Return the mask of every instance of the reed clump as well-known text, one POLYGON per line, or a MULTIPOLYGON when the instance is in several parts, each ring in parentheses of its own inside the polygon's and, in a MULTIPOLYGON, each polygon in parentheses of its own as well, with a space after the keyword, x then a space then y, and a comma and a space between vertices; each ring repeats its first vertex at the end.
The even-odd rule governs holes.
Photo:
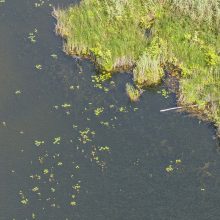
MULTIPOLYGON (((183 105, 196 105, 198 112, 202 112, 207 119, 211 120, 218 126, 220 126, 220 15, 220 0, 113 0, 82 0, 79 5, 73 5, 66 9, 54 9, 53 14, 57 20, 56 32, 65 39, 64 50, 67 54, 88 57, 94 61, 102 71, 111 72, 129 70, 133 72, 134 81, 137 87, 151 86, 160 83, 167 65, 174 66, 180 70, 180 74, 178 98, 179 103, 183 105)), ((126 90, 130 98, 135 100, 139 98, 139 94, 132 85, 127 85, 126 90)))
POLYGON ((135 101, 134 102, 139 100, 141 94, 140 90, 136 89, 134 86, 129 83, 127 83, 126 86, 126 92, 131 101, 135 101))
POLYGON ((161 80, 161 78, 163 75, 163 70, 160 65, 160 60, 158 59, 153 58, 149 56, 148 56, 144 53, 137 62, 137 65, 135 69, 134 70, 134 82, 143 87, 144 86, 150 86, 158 84, 161 80))

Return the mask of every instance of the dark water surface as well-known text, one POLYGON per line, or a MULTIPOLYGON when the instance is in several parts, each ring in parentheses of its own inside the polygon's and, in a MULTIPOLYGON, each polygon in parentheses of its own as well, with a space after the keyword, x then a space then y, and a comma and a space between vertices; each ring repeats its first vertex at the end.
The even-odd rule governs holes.
POLYGON ((130 103, 124 91, 125 83, 131 80, 131 76, 127 74, 114 75, 111 82, 106 82, 109 93, 94 87, 91 76, 96 74, 94 65, 88 61, 78 60, 65 56, 62 51, 62 40, 53 33, 55 21, 52 17, 50 4, 57 6, 66 6, 75 2, 70 0, 54 0, 46 1, 41 7, 35 7, 33 3, 41 3, 37 0, 6 0, 0 7, 0 148, 0 220, 23 220, 27 219, 54 220, 162 220, 220 220, 220 156, 217 151, 218 142, 214 138, 214 129, 209 125, 187 115, 175 112, 159 113, 160 109, 175 106, 173 97, 166 99, 157 93, 158 88, 154 91, 146 91, 139 102, 135 104, 130 103), (36 29, 36 43, 31 43, 27 36, 36 29), (97 115, 93 112, 98 108, 104 108, 103 112, 97 115), (36 69, 34 65, 43 65, 41 70, 36 69))

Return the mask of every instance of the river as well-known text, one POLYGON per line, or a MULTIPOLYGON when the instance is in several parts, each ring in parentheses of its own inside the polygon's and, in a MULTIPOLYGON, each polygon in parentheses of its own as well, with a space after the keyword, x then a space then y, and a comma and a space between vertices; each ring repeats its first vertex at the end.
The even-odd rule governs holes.
POLYGON ((104 83, 105 90, 97 88, 92 77, 96 76, 96 68, 90 61, 66 56, 62 51, 62 40, 54 34, 55 21, 51 14, 53 5, 63 7, 76 2, 69 0, 58 1, 8 0, 0 5, 0 159, 0 220, 24 220, 28 219, 53 220, 214 220, 220 219, 220 156, 218 150, 219 143, 215 136, 215 131, 211 124, 203 122, 186 114, 173 111, 160 113, 161 109, 175 106, 175 96, 171 94, 167 99, 158 93, 163 87, 146 90, 139 102, 131 104, 125 92, 125 83, 132 81, 130 73, 114 74, 111 80, 104 83))

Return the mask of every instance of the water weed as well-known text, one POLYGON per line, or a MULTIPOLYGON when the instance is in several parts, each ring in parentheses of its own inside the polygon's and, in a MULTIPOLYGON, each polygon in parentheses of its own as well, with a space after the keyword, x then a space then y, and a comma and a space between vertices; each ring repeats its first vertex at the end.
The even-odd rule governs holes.
POLYGON ((54 146, 55 144, 59 145, 61 141, 61 137, 55 137, 53 142, 54 146))
POLYGON ((94 113, 96 116, 100 116, 104 111, 104 107, 98 107, 100 108, 96 108, 94 111, 94 113))
POLYGON ((40 64, 36 64, 35 67, 37 70, 42 70, 42 65, 40 64))
POLYGON ((35 139, 34 144, 38 147, 44 144, 45 142, 40 140, 36 140, 35 139))

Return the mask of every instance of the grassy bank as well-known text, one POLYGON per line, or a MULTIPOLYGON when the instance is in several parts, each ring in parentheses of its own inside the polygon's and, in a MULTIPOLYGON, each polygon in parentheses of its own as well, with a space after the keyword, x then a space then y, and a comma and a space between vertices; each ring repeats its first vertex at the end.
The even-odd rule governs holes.
MULTIPOLYGON (((105 0, 82 0, 80 4, 76 6, 72 6, 67 9, 54 9, 54 15, 57 19, 56 32, 65 39, 64 50, 68 55, 76 55, 90 58, 98 65, 101 71, 109 72, 129 70, 133 71, 133 78, 137 88, 155 85, 161 82, 165 69, 169 69, 170 76, 179 77, 179 83, 178 100, 181 105, 188 105, 197 104, 196 109, 191 109, 198 112, 213 122, 219 127, 220 125, 220 7, 220 2, 216 0, 105 0)), ((127 94, 134 100, 138 100, 139 96, 137 89, 127 86, 127 94), (132 90, 135 94, 132 97, 132 90)))

